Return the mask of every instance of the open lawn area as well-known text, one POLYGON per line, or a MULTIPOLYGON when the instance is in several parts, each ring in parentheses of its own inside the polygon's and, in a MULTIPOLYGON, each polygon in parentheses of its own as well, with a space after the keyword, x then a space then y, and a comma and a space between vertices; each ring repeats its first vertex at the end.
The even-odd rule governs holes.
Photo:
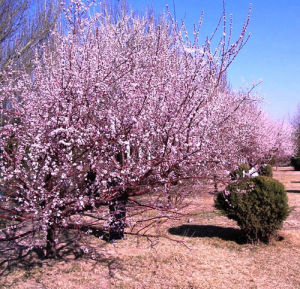
POLYGON ((244 243, 239 230, 235 223, 220 215, 213 207, 213 195, 206 193, 201 193, 190 199, 191 203, 186 210, 187 215, 177 220, 170 220, 162 225, 161 230, 165 232, 167 238, 161 238, 158 243, 153 244, 143 237, 138 239, 128 234, 127 239, 113 244, 107 244, 102 240, 95 237, 87 237, 86 241, 91 247, 91 252, 85 255, 75 254, 80 251, 75 245, 65 242, 60 244, 60 252, 61 258, 57 260, 44 260, 39 258, 37 253, 30 252, 26 253, 26 248, 19 243, 16 259, 10 261, 6 259, 8 247, 1 244, 1 275, 0 288, 28 289, 49 288, 63 289, 72 288, 80 289, 117 288, 139 289, 144 288, 241 288, 300 288, 300 172, 293 171, 290 167, 274 169, 274 177, 284 184, 288 193, 289 203, 292 210, 281 231, 279 240, 272 241, 269 245, 261 244, 256 246, 244 243), (184 243, 173 241, 182 239, 184 243))

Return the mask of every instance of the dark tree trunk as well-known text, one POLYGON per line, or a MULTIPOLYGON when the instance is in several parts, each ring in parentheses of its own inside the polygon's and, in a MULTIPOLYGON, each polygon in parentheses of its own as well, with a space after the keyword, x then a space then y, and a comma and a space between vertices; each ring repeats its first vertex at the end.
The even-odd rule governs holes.
POLYGON ((56 258, 56 252, 55 235, 55 229, 53 227, 49 227, 47 230, 46 250, 46 257, 49 258, 56 258))
POLYGON ((217 194, 218 193, 218 189, 217 176, 214 176, 214 193, 217 194))
POLYGON ((125 238, 124 237, 124 231, 126 224, 126 207, 128 199, 128 197, 127 196, 123 196, 111 202, 109 206, 111 220, 109 226, 109 230, 104 236, 104 240, 109 241, 117 240, 125 238))

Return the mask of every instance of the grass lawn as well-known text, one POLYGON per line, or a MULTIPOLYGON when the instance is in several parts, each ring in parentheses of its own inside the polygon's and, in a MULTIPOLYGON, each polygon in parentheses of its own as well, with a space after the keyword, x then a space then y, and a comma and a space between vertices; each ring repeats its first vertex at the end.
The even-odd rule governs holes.
MULTIPOLYGON (((162 225, 161 229, 168 238, 162 238, 154 244, 145 239, 128 236, 127 239, 113 244, 107 244, 103 241, 94 237, 87 237, 87 241, 95 253, 78 257, 76 245, 61 244, 62 259, 56 260, 40 260, 35 253, 26 253, 20 244, 19 255, 24 257, 7 262, 0 251, 0 259, 1 273, 0 288, 29 289, 37 288, 62 289, 72 288, 81 289, 124 288, 132 289, 149 288, 242 288, 300 288, 300 172, 295 172, 289 167, 274 171, 274 177, 284 183, 288 193, 289 203, 293 209, 280 232, 281 240, 273 241, 268 245, 262 244, 257 246, 243 243, 240 232, 234 222, 218 214, 213 207, 213 196, 206 193, 199 194, 191 199, 191 204, 186 210, 187 215, 178 220, 171 220, 162 225), (184 240, 184 244, 167 239, 184 240)), ((2 244, 0 250, 5 251, 2 244)))

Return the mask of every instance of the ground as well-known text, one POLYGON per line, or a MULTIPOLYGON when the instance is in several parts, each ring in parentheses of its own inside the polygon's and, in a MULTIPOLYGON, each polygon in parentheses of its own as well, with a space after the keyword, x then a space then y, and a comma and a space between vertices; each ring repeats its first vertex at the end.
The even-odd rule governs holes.
POLYGON ((281 238, 268 245, 260 244, 256 246, 243 243, 240 233, 235 223, 220 215, 213 207, 213 196, 206 193, 200 193, 192 198, 190 206, 186 209, 189 214, 177 220, 169 221, 162 226, 161 230, 165 231, 167 238, 160 239, 156 245, 145 239, 138 239, 130 235, 126 239, 113 244, 106 244, 100 239, 93 237, 87 239, 92 253, 82 256, 75 253, 79 251, 75 244, 61 244, 61 260, 40 260, 35 254, 30 254, 26 257, 19 258, 24 252, 19 247, 19 257, 9 263, 0 255, 1 276, 0 288, 45 289, 55 288, 60 289, 74 288, 79 289, 126 288, 130 289, 155 288, 244 288, 300 288, 300 172, 293 171, 290 167, 274 170, 274 177, 284 183, 288 194, 289 202, 292 211, 279 233, 281 238))

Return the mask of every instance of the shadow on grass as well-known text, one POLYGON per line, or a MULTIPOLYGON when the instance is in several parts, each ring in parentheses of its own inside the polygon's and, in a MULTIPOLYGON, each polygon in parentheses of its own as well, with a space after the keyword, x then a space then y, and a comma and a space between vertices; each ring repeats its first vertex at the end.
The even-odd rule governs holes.
POLYGON ((300 190, 286 190, 287 193, 300 193, 300 190))
MULTIPOLYGON (((16 269, 28 270, 35 267, 40 267, 53 264, 53 259, 47 259, 44 252, 43 248, 39 247, 30 248, 29 246, 23 245, 16 242, 9 242, 9 245, 7 242, 3 242, 0 247, 0 253, 1 257, 0 264, 0 277, 16 269)), ((71 243, 67 243, 61 246, 58 246, 57 251, 57 259, 67 261, 68 257, 72 254, 74 259, 76 259, 83 255, 79 247, 71 243)))
MULTIPOLYGON (((57 246, 57 255, 56 259, 46 258, 45 253, 45 247, 33 247, 27 244, 26 240, 19 241, 15 241, 0 242, 0 278, 8 275, 16 269, 22 270, 27 272, 34 268, 51 267, 61 261, 68 262, 82 258, 87 259, 91 259, 97 263, 105 263, 110 269, 111 265, 117 262, 112 258, 106 258, 102 255, 97 253, 97 249, 98 249, 106 245, 106 243, 101 244, 101 243, 94 246, 89 245, 89 242, 83 241, 81 243, 82 239, 74 238, 74 234, 70 234, 66 232, 61 236, 57 246), (82 246, 89 249, 89 253, 85 254, 82 246)), ((114 267, 118 267, 116 264, 114 267)))
POLYGON ((177 227, 173 227, 168 230, 169 233, 173 235, 177 235, 181 236, 197 238, 204 238, 209 237, 207 238, 217 237, 223 240, 228 241, 233 241, 239 244, 244 244, 247 242, 246 241, 241 231, 241 230, 233 228, 227 227, 223 227, 211 225, 190 225, 184 224, 182 225, 177 227))

